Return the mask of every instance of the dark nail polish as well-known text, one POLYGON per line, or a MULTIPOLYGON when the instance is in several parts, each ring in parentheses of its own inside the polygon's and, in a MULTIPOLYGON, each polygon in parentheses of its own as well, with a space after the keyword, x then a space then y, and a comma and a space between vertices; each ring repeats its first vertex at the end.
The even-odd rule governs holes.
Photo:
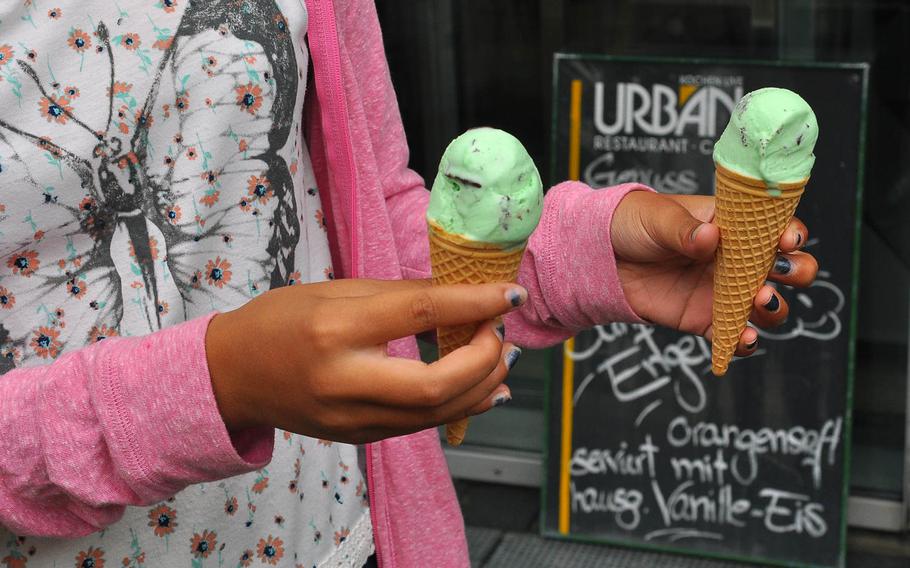
POLYGON ((802 237, 801 232, 797 232, 796 241, 796 247, 799 247, 802 241, 802 237))
POLYGON ((494 399, 493 403, 493 407, 497 407, 502 406, 511 401, 511 397, 507 395, 499 395, 494 399))
POLYGON ((519 291, 515 289, 510 289, 506 294, 507 299, 513 307, 517 307, 521 305, 524 301, 523 295, 519 291))
POLYGON ((756 339, 749 343, 745 346, 747 350, 753 350, 757 346, 758 340, 759 339, 756 339))
POLYGON ((770 299, 765 305, 766 310, 773 313, 777 311, 780 307, 780 302, 776 294, 772 293, 772 295, 770 299))
POLYGON ((787 258, 782 256, 778 256, 775 260, 773 267, 773 272, 782 275, 786 275, 790 273, 792 269, 792 265, 791 261, 787 258))
POLYGON ((504 324, 499 323, 501 324, 497 325, 495 329, 499 337, 500 341, 504 341, 504 339, 505 329, 504 324))
POLYGON ((505 356, 505 361, 508 370, 511 370, 517 362, 522 352, 521 348, 515 347, 505 356))

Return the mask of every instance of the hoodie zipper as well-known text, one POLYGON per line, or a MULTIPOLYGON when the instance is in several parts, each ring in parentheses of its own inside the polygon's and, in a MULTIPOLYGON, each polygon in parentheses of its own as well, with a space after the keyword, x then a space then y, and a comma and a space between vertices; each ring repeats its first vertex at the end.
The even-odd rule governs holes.
MULTIPOLYGON (((321 45, 329 71, 328 75, 331 85, 329 100, 329 115, 340 123, 335 125, 341 139, 349 182, 350 206, 351 279, 360 277, 360 261, 358 231, 358 203, 356 187, 356 172, 353 162, 353 149, 348 130, 347 109, 340 60, 339 49, 329 50, 329 42, 334 39, 336 48, 338 44, 338 33, 335 21, 335 11, 332 0, 307 0, 308 11, 314 12, 315 17, 309 21, 316 21, 319 34, 324 41, 321 45)), ((385 565, 381 541, 378 537, 379 526, 375 501, 375 490, 373 466, 373 444, 367 443, 366 448, 366 467, 368 496, 370 503, 370 515, 374 538, 374 546, 378 567, 385 565)), ((308 33, 313 36, 313 28, 309 27, 308 33)))

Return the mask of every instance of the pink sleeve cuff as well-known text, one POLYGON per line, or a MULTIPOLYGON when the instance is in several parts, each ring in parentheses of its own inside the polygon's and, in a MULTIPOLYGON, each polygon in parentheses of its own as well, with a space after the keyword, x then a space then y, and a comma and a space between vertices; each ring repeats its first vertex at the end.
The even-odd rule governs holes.
POLYGON ((529 290, 529 301, 519 310, 505 317, 510 339, 530 347, 543 347, 554 344, 595 325, 611 322, 644 322, 627 303, 619 278, 610 232, 613 214, 620 201, 631 191, 654 191, 642 184, 625 184, 609 188, 594 190, 581 182, 565 182, 548 190, 540 223, 531 237, 520 269, 518 281, 529 290))
POLYGON ((89 353, 99 373, 91 395, 97 402, 99 419, 103 430, 107 431, 112 457, 125 468, 121 474, 141 498, 155 500, 169 496, 191 484, 224 478, 261 468, 270 461, 275 433, 270 427, 229 434, 218 410, 211 383, 205 349, 205 334, 214 313, 141 338, 108 338, 89 353))

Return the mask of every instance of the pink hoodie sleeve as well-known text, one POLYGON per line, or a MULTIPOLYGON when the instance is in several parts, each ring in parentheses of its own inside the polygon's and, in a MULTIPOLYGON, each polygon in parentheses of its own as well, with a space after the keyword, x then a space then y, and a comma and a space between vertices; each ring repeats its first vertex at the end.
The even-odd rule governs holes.
POLYGON ((229 434, 219 414, 212 389, 205 352, 205 335, 210 315, 140 338, 112 338, 64 355, 50 365, 13 370, 0 377, 0 524, 19 535, 74 537, 90 534, 120 519, 127 505, 149 504, 168 497, 190 484, 218 479, 257 469, 269 462, 273 440, 272 429, 229 434))
POLYGON ((518 282, 529 290, 529 301, 520 309, 507 315, 504 320, 510 340, 527 347, 538 348, 552 345, 594 325, 611 322, 643 322, 627 303, 619 278, 611 237, 612 216, 620 202, 629 192, 639 190, 654 191, 644 185, 632 183, 596 190, 582 183, 569 181, 555 186, 547 192, 540 222, 530 239, 519 270, 518 282))

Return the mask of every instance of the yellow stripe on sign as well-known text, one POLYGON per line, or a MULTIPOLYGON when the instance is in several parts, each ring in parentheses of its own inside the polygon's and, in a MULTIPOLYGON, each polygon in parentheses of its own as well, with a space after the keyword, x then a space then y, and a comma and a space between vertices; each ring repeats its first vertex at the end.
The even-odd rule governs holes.
MULTIPOLYGON (((570 467, 572 448, 574 380, 574 361, 568 354, 574 351, 574 338, 570 338, 564 343, 563 360, 562 417, 559 496, 559 533, 568 534, 570 527, 570 467)), ((571 84, 569 150, 569 179, 578 180, 580 176, 581 118, 582 104, 582 80, 573 80, 571 84)))
POLYGON ((581 114, 582 84, 582 80, 573 80, 571 86, 570 119, 569 148, 569 170, 568 175, 570 180, 578 180, 580 177, 580 154, 581 132, 581 114))

